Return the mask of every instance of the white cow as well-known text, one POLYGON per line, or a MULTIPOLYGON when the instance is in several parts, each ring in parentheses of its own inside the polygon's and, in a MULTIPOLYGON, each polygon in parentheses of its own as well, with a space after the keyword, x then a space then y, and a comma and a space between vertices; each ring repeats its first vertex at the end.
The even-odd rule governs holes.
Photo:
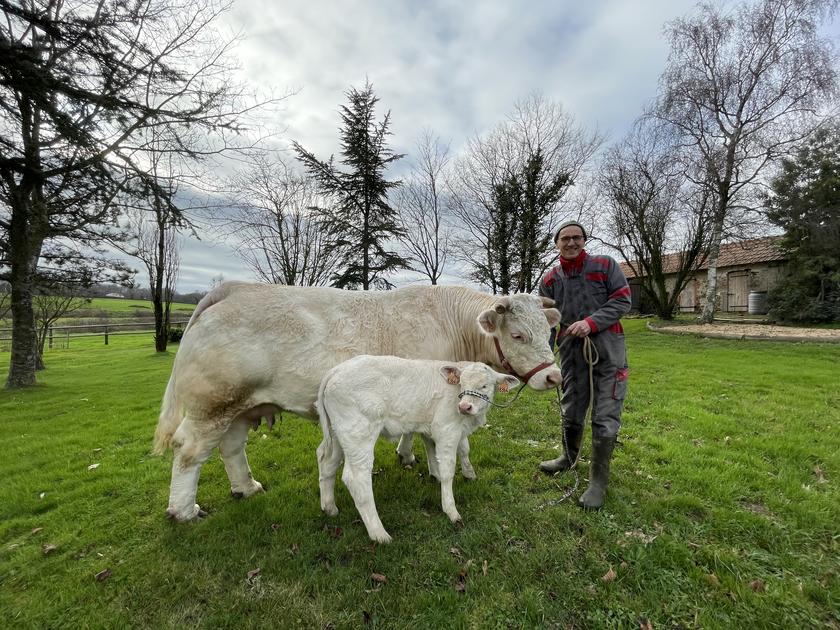
POLYGON ((324 439, 317 449, 322 510, 331 516, 338 514, 334 494, 335 478, 338 467, 344 461, 342 480, 350 492, 371 540, 385 544, 392 541, 378 515, 372 490, 372 471, 375 444, 378 436, 392 437, 409 432, 421 433, 426 446, 430 472, 440 482, 442 509, 454 524, 462 520, 455 506, 452 488, 458 445, 486 421, 486 413, 498 384, 504 384, 504 390, 520 383, 516 377, 499 373, 484 364, 401 359, 396 357, 363 355, 349 360, 331 369, 324 377, 319 392, 317 407, 324 439))
MULTIPOLYGON (((461 287, 411 287, 385 292, 342 291, 338 289, 241 283, 227 283, 211 291, 197 306, 180 344, 164 398, 155 437, 155 451, 159 453, 172 446, 174 453, 168 515, 181 522, 203 515, 195 500, 200 468, 218 445, 234 496, 247 497, 263 490, 261 484, 253 479, 244 450, 248 429, 283 409, 314 418, 318 388, 323 375, 336 364, 362 354, 458 361, 478 361, 519 376, 534 389, 541 390, 557 387, 562 379, 548 343, 550 327, 559 323, 558 310, 544 307, 545 300, 531 295, 497 297, 461 287)), ((412 463, 411 440, 402 441, 399 451, 404 463, 412 463)))

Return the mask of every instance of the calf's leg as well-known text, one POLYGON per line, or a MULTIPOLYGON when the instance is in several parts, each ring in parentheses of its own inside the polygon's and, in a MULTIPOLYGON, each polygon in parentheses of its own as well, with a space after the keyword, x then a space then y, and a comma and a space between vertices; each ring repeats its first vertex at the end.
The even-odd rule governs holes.
POLYGON ((440 479, 437 459, 435 442, 429 435, 421 434, 422 439, 424 443, 428 462, 429 474, 436 479, 440 479))
POLYGON ((342 478, 350 493, 365 525, 370 539, 380 543, 387 543, 391 541, 391 537, 384 528, 376 509, 372 488, 372 469, 376 436, 371 436, 369 444, 359 445, 358 449, 345 448, 345 461, 342 478))
POLYGON ((211 422, 198 422, 187 416, 173 435, 171 443, 174 451, 169 503, 166 513, 168 517, 178 521, 188 521, 204 515, 199 505, 195 503, 198 481, 201 467, 221 440, 226 428, 215 428, 219 424, 211 422))
POLYGON ((457 453, 458 457, 460 460, 462 476, 467 479, 472 480, 476 479, 476 474, 469 459, 470 446, 468 436, 463 436, 458 444, 457 453))
POLYGON ((441 487, 441 496, 442 508, 453 523, 459 523, 461 519, 460 515, 456 509, 452 487, 456 461, 456 451, 459 445, 455 440, 444 438, 436 440, 437 448, 437 456, 439 476, 441 487))
POLYGON ((319 476, 320 502, 322 510, 330 516, 338 515, 338 509, 336 505, 334 492, 336 472, 344 457, 341 447, 336 439, 332 439, 328 444, 323 440, 317 449, 319 476))
POLYGON ((253 478, 244 449, 247 442, 247 434, 251 424, 249 420, 243 419, 234 420, 222 438, 219 446, 221 455, 231 486, 231 495, 237 498, 249 497, 263 490, 263 486, 253 478))

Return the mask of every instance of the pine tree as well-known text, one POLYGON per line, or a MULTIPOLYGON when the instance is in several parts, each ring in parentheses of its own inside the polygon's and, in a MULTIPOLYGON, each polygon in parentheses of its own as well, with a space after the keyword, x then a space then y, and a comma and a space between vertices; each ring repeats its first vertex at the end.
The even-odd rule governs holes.
POLYGON ((313 153, 294 142, 294 147, 298 157, 323 194, 337 200, 331 207, 317 209, 322 226, 342 251, 342 259, 339 265, 340 271, 333 275, 332 284, 340 288, 359 288, 364 289, 390 287, 385 274, 396 270, 408 268, 408 261, 389 248, 389 242, 403 235, 396 212, 388 200, 388 192, 401 184, 399 180, 386 180, 385 173, 388 166, 405 156, 393 152, 385 143, 389 135, 390 111, 380 123, 375 120, 375 107, 379 100, 375 95, 371 84, 367 81, 362 91, 352 87, 345 93, 350 103, 341 107, 342 126, 339 131, 343 171, 337 168, 332 157, 326 162, 317 159, 313 153))
POLYGON ((794 321, 840 321, 840 126, 818 132, 812 141, 798 151, 795 158, 783 161, 781 171, 771 184, 772 192, 767 202, 767 216, 776 225, 786 230, 781 244, 788 253, 788 273, 768 296, 772 314, 779 319, 794 321))

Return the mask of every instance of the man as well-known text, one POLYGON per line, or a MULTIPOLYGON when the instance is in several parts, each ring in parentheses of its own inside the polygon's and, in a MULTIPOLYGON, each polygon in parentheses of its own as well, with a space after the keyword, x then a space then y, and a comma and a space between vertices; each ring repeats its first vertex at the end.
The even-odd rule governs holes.
POLYGON ((557 341, 561 351, 562 389, 562 415, 565 452, 561 457, 540 463, 540 469, 550 474, 566 471, 577 461, 583 435, 585 416, 592 394, 592 450, 589 486, 577 502, 586 509, 599 509, 603 506, 608 482, 610 461, 619 431, 621 412, 626 391, 628 370, 623 330, 619 320, 631 308, 631 293, 626 279, 615 260, 607 256, 590 256, 584 249, 587 238, 586 229, 577 221, 568 221, 560 226, 554 238, 561 262, 546 274, 540 283, 539 294, 553 299, 562 316, 557 341), (588 336, 597 351, 598 360, 592 367, 594 392, 590 393, 590 366, 585 357, 583 344, 588 336))

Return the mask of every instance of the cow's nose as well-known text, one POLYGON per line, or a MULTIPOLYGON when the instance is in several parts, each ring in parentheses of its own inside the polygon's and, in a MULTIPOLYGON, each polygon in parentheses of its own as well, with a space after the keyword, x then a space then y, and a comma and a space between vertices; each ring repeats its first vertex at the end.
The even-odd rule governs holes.
POLYGON ((466 401, 461 401, 458 406, 459 412, 463 414, 468 414, 472 412, 473 406, 472 404, 466 401))
POLYGON ((546 382, 549 388, 554 388, 559 386, 562 380, 561 372, 553 370, 546 374, 546 382))

